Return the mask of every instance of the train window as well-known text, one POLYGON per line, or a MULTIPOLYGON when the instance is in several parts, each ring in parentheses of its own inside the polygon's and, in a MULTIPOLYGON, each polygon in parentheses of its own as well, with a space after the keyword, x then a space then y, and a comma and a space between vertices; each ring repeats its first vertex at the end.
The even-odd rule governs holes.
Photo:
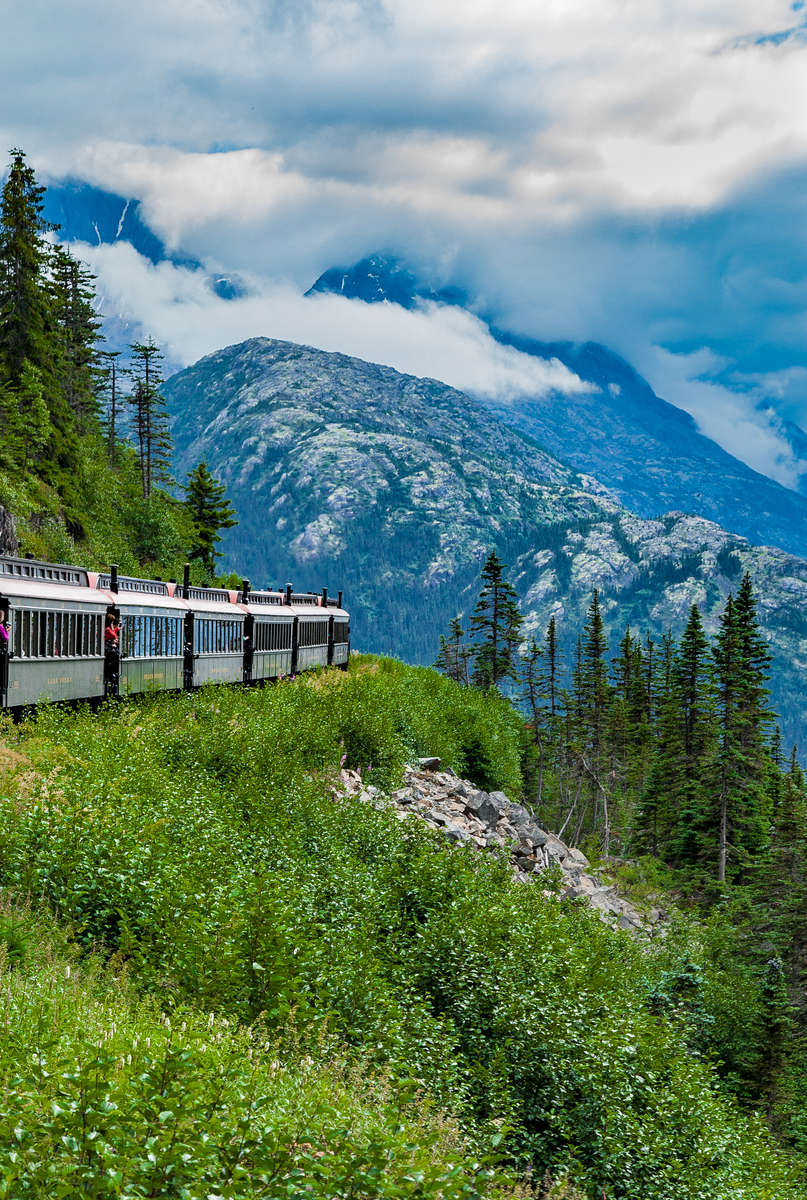
POLYGON ((68 612, 47 612, 40 610, 22 610, 13 613, 12 645, 15 656, 21 658, 70 657, 68 658, 100 656, 102 632, 101 615, 95 614, 68 612))
POLYGON ((149 657, 178 656, 180 652, 180 630, 181 618, 172 617, 125 614, 122 620, 121 643, 121 651, 124 657, 149 657))
POLYGON ((349 642, 349 624, 346 622, 335 622, 334 625, 333 639, 335 644, 343 644, 349 642))
POLYGON ((241 621, 229 619, 207 618, 198 618, 195 622, 195 646, 196 652, 204 654, 241 653, 242 649, 243 625, 241 621))
POLYGON ((254 647, 256 651, 287 650, 291 648, 292 636, 292 622, 263 622, 256 622, 254 633, 254 647))
POLYGON ((298 645, 301 647, 327 645, 327 631, 328 625, 327 621, 300 620, 298 631, 298 645))

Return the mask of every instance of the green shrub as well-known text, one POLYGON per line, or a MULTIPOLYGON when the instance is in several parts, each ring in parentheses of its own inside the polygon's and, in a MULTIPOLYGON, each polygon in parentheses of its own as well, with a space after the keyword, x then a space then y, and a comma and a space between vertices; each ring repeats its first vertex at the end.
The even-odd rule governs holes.
MULTIPOLYGON (((718 1074, 680 1006, 649 1002, 686 952, 705 968, 701 991, 705 1014, 717 1012, 707 955, 684 930, 662 945, 644 947, 602 925, 594 913, 515 881, 505 863, 463 847, 452 848, 416 819, 344 798, 335 783, 341 758, 386 786, 396 784, 405 758, 434 752, 457 770, 464 769, 471 730, 496 785, 518 797, 521 721, 502 699, 459 688, 428 671, 363 659, 348 672, 309 676, 258 692, 223 688, 111 707, 94 716, 47 709, 17 732, 19 748, 35 766, 38 784, 25 772, 21 792, 0 800, 0 881, 20 895, 41 896, 72 928, 82 947, 102 947, 161 1008, 184 1014, 189 1004, 247 1025, 260 1020, 275 1037, 293 1021, 303 1049, 317 1063, 336 1042, 372 1072, 384 1072, 392 1096, 418 1090, 436 1107, 457 1117, 478 1156, 497 1146, 512 1164, 570 1182, 598 1200, 759 1200, 805 1196, 794 1169, 772 1149, 759 1123, 744 1116, 723 1091, 718 1074)), ((698 1010, 698 1035, 712 1036, 698 1010)))

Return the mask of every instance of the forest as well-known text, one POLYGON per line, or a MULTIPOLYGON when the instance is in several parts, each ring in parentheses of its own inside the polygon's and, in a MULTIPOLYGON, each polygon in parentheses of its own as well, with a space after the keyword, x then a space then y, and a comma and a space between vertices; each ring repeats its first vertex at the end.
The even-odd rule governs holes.
POLYGON ((87 268, 58 242, 58 230, 47 225, 42 216, 44 191, 21 150, 14 149, 0 199, 0 473, 0 502, 15 518, 20 546, 35 557, 98 567, 114 562, 131 574, 181 573, 182 562, 191 558, 195 583, 209 582, 214 575, 219 530, 235 523, 222 487, 200 463, 184 482, 185 499, 176 499, 177 485, 170 473, 171 435, 162 387, 162 353, 151 337, 131 344, 127 353, 105 348, 93 279, 87 268))
POLYGON ((807 1090, 804 1067, 807 1040, 807 789, 796 746, 784 748, 766 686, 769 655, 758 625, 756 600, 747 574, 727 599, 715 637, 708 639, 695 604, 678 643, 669 635, 657 640, 627 628, 617 647, 608 647, 596 588, 571 662, 562 661, 556 620, 552 617, 542 638, 524 638, 516 594, 497 555, 492 551, 483 570, 481 591, 466 634, 458 617, 442 640, 436 666, 463 687, 502 688, 526 716, 523 751, 524 795, 547 827, 613 869, 625 884, 659 885, 682 907, 721 927, 722 953, 743 963, 748 977, 746 1035, 741 1046, 721 1051, 721 1070, 740 1096, 762 1106, 779 1134, 805 1149, 807 1090))

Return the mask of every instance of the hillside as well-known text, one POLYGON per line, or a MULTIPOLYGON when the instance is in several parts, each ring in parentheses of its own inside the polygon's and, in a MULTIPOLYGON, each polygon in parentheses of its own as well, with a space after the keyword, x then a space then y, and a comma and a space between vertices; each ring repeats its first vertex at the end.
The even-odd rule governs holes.
POLYGON ((0 1170, 9 1196, 137 1196, 383 1200, 504 1200, 535 1184, 557 1200, 738 1200, 804 1200, 803 1174, 735 1097, 736 1079, 722 1077, 717 1065, 738 1052, 758 1054, 763 997, 736 956, 711 954, 716 932, 682 917, 665 938, 639 940, 606 927, 584 903, 563 899, 550 874, 530 883, 515 878, 505 857, 449 841, 381 799, 401 782, 405 763, 428 751, 462 774, 482 748, 494 785, 519 798, 522 723, 503 698, 458 687, 428 671, 364 660, 342 674, 287 681, 270 690, 223 689, 82 713, 51 711, 4 734, 0 746, 0 980, 10 1032, 1 1045, 0 1170), (338 792, 340 764, 373 786, 376 804, 363 803, 338 792), (41 896, 54 916, 26 907, 25 896, 41 896))
POLYGON ((511 564, 530 626, 539 632, 551 615, 569 618, 560 635, 567 638, 594 585, 602 589, 612 636, 620 637, 626 621, 660 635, 669 627, 679 634, 690 602, 701 603, 708 627, 743 570, 748 570, 761 601, 763 625, 775 659, 773 692, 790 738, 801 741, 806 714, 798 675, 807 659, 807 628, 799 612, 807 589, 807 563, 780 550, 757 547, 705 520, 673 515, 656 522, 632 516, 590 477, 582 476, 492 416, 478 401, 434 381, 420 380, 355 359, 267 339, 255 339, 212 355, 173 377, 166 386, 180 474, 204 457, 225 483, 242 522, 225 541, 229 566, 241 568, 256 581, 345 588, 353 619, 354 642, 362 648, 395 653, 414 661, 432 661, 451 614, 472 607, 482 558, 492 545, 511 564))
MULTIPOLYGON (((484 317, 493 337, 503 344, 546 360, 556 358, 592 387, 571 397, 550 392, 486 403, 502 420, 532 437, 552 453, 611 488, 626 507, 644 517, 656 517, 666 511, 677 510, 702 516, 756 543, 773 545, 807 556, 807 498, 758 473, 699 432, 692 416, 661 398, 628 362, 606 347, 595 343, 549 342, 518 335, 496 326, 484 317)), ((326 271, 307 293, 332 293, 370 303, 388 302, 411 308, 422 302, 458 305, 476 311, 472 299, 454 287, 432 289, 394 258, 374 255, 347 268, 326 271)), ((794 448, 803 443, 804 433, 792 424, 787 434, 794 448)))

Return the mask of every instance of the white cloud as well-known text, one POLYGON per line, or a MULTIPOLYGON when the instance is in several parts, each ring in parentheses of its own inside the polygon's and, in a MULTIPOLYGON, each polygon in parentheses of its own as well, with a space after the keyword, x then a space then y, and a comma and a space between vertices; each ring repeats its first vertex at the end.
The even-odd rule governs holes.
POLYGON ((223 301, 210 290, 203 273, 164 263, 154 267, 126 244, 96 247, 77 243, 74 250, 97 274, 106 312, 115 312, 141 324, 162 345, 171 359, 185 365, 225 345, 258 335, 297 342, 387 365, 405 373, 435 378, 457 388, 484 396, 506 399, 521 394, 541 395, 552 389, 574 395, 590 387, 556 359, 541 360, 498 344, 479 320, 462 309, 430 305, 412 312, 390 304, 367 304, 327 294, 304 298, 292 284, 254 280, 250 295, 231 301, 223 301))
POLYGON ((638 365, 657 393, 694 417, 701 431, 751 467, 788 487, 795 488, 807 467, 807 462, 797 459, 783 433, 778 416, 772 409, 757 408, 758 395, 751 391, 734 391, 708 378, 724 365, 706 348, 690 354, 673 354, 655 345, 642 356, 638 365))

